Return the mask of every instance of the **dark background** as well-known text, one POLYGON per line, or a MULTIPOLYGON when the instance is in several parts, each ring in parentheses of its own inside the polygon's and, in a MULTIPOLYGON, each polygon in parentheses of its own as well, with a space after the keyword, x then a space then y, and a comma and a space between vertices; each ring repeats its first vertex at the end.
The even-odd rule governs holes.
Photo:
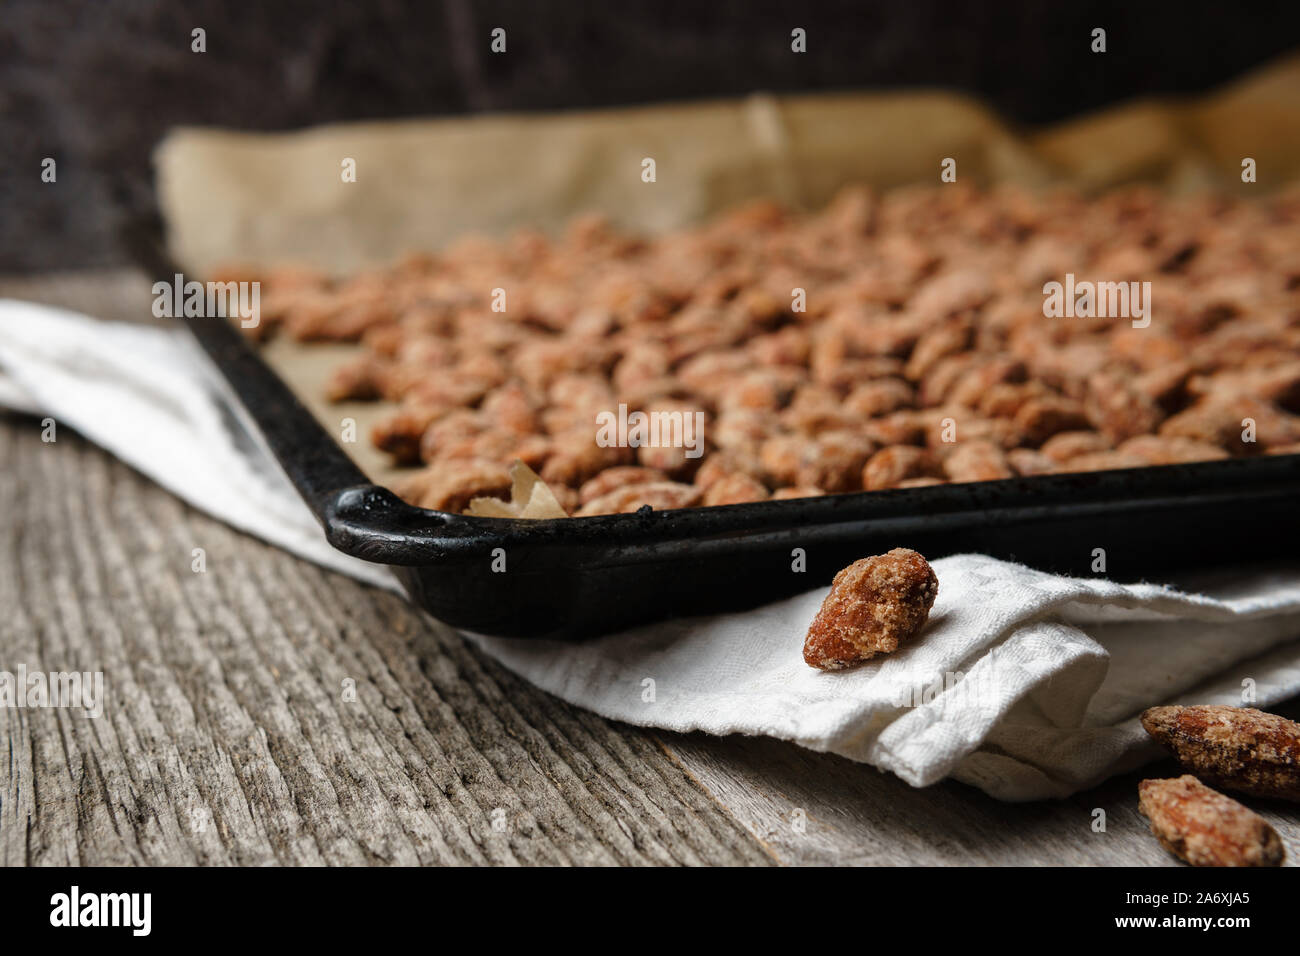
POLYGON ((495 111, 596 107, 774 91, 931 86, 967 91, 983 97, 1010 119, 1027 124, 1047 122, 1144 94, 1201 92, 1300 45, 1300 2, 1104 2, 884 0, 789 3, 733 0, 568 0, 372 0, 354 3, 113 0, 0 0, 0 271, 24 271, 121 263, 117 224, 122 215, 151 209, 150 151, 166 129, 177 123, 280 130, 336 120, 495 111), (491 55, 488 34, 497 25, 508 31, 508 53, 491 55), (1095 25, 1107 28, 1108 53, 1092 55, 1089 34, 1095 25), (790 30, 798 25, 808 30, 808 53, 790 53, 790 30), (58 183, 40 183, 40 162, 47 155, 58 160, 58 183), (207 54, 190 52, 192 28, 207 29, 207 54))

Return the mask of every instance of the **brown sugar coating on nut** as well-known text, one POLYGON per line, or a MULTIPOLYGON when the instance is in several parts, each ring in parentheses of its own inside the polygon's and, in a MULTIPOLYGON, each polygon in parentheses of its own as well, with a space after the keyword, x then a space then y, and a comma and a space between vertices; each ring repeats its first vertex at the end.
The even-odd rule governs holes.
POLYGON ((668 481, 667 475, 656 469, 639 466, 620 466, 606 469, 582 484, 578 490, 580 503, 585 504, 620 488, 633 485, 668 481))
POLYGON ((1153 401, 1118 375, 1097 371, 1087 381, 1087 395, 1085 406, 1088 418, 1097 429, 1116 442, 1142 434, 1148 434, 1155 430, 1163 416, 1153 401))
POLYGON ((593 435, 588 432, 574 431, 556 437, 553 454, 547 459, 540 472, 540 477, 546 482, 578 487, 606 469, 628 464, 632 461, 631 449, 601 446, 597 444, 593 435))
POLYGON ((860 384, 851 391, 843 403, 845 409, 866 419, 875 418, 911 405, 915 398, 914 389, 907 383, 900 379, 890 377, 860 384))
POLYGON ((828 432, 803 443, 794 483, 821 487, 832 493, 858 490, 861 486, 862 471, 875 446, 868 437, 848 431, 838 430, 828 432))
POLYGON ((415 464, 421 460, 421 443, 426 430, 438 417, 438 410, 420 406, 400 408, 375 424, 370 434, 374 445, 391 455, 396 462, 402 464, 415 464))
POLYGON ((339 402, 348 400, 359 401, 375 401, 383 396, 382 378, 389 364, 384 359, 375 354, 366 352, 335 369, 326 385, 326 397, 332 402, 339 402))
POLYGON ((618 488, 598 498, 588 501, 578 511, 578 516, 589 516, 633 512, 647 506, 655 510, 668 510, 692 507, 700 501, 701 493, 696 486, 667 481, 631 484, 618 488))
POLYGON ((523 435, 536 434, 540 428, 540 423, 537 413, 537 404, 520 382, 507 382, 488 394, 482 402, 481 409, 483 416, 499 428, 523 435))
POLYGON ((1213 705, 1161 706, 1146 710, 1141 717, 1142 726, 1154 739, 1170 750, 1183 766, 1205 780, 1217 786, 1262 797, 1300 801, 1300 724, 1256 709, 1213 705))
POLYGON ((1060 395, 1030 398, 1015 411, 1012 417, 1013 423, 1026 445, 1037 447, 1056 435, 1087 427, 1088 421, 1083 406, 1075 400, 1060 395))
POLYGON ((991 387, 978 397, 973 407, 984 417, 997 418, 1014 418, 1028 403, 1053 397, 1054 393, 1042 383, 1035 380, 1021 382, 1002 382, 991 387))
POLYGON ((880 450, 871 457, 863 468, 862 483, 865 490, 876 490, 896 487, 902 482, 918 478, 939 478, 943 474, 938 459, 927 449, 906 445, 895 445, 880 450))
POLYGON ((961 442, 944 458, 943 469, 949 479, 954 482, 989 481, 1012 477, 1014 473, 1003 450, 997 445, 987 440, 975 439, 961 442))
POLYGON ((471 458, 437 463, 406 478, 397 493, 417 506, 432 510, 459 513, 467 508, 471 499, 478 497, 499 497, 508 496, 512 483, 507 466, 497 462, 471 458))
POLYGON ((804 660, 811 666, 825 670, 843 669, 882 653, 891 653, 922 628, 939 590, 937 579, 925 558, 913 550, 899 548, 879 556, 861 559, 838 573, 825 600, 809 628, 804 642, 804 660))
POLYGON ((1081 456, 1110 451, 1113 446, 1109 439, 1097 432, 1085 431, 1068 431, 1055 434, 1043 444, 1040 450, 1043 455, 1060 465, 1065 464, 1081 456))
POLYGON ((1058 469, 1057 464, 1049 458, 1038 451, 1026 448, 1016 448, 1006 452, 1006 460, 1016 475, 1023 476, 1031 476, 1055 473, 1058 469))
POLYGON ((733 473, 710 483, 703 493, 702 504, 706 506, 715 506, 753 502, 765 500, 768 496, 767 488, 760 482, 751 476, 741 473, 733 473))
POLYGON ((1231 395, 1210 394, 1188 409, 1166 420, 1159 430, 1161 436, 1180 437, 1218 446, 1234 456, 1257 454, 1273 446, 1290 444, 1300 439, 1300 417, 1285 412, 1268 402, 1246 395, 1231 395), (1246 440, 1253 433, 1253 440, 1246 440))
POLYGON ((1285 852, 1279 836, 1264 819, 1238 802, 1206 786, 1193 776, 1185 775, 1176 779, 1144 780, 1139 784, 1139 809, 1149 819, 1152 832, 1166 849, 1193 866, 1243 867, 1279 866, 1285 858, 1285 852))

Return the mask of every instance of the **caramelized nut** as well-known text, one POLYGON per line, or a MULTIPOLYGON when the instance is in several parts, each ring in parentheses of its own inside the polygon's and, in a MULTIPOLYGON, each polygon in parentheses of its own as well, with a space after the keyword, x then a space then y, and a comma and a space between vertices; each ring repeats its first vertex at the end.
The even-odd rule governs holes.
POLYGON ((842 669, 869 659, 877 654, 892 652, 922 628, 937 594, 938 582, 928 562, 918 552, 899 548, 879 556, 862 559, 839 572, 806 635, 803 654, 806 663, 821 670, 842 669))

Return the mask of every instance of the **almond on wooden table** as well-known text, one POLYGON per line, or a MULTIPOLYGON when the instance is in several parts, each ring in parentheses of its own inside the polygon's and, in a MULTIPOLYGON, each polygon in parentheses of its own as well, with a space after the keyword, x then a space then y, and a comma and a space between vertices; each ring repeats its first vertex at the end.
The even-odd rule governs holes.
POLYGON ((1277 834, 1265 820, 1238 802, 1206 786, 1190 774, 1174 779, 1147 779, 1139 784, 1139 809, 1149 819, 1152 832, 1166 849, 1193 866, 1251 867, 1281 865, 1285 856, 1284 848, 1277 834))
POLYGON ((1224 788, 1263 797, 1300 801, 1300 724, 1256 709, 1216 705, 1162 706, 1148 709, 1141 716, 1141 724, 1154 739, 1170 750, 1183 766, 1205 781, 1224 788))
POLYGON ((925 558, 916 551, 899 548, 882 555, 862 559, 843 569, 834 578, 831 589, 810 626, 805 639, 803 654, 806 664, 823 670, 841 669, 864 661, 880 653, 891 653, 923 627, 937 594, 937 578, 925 558))

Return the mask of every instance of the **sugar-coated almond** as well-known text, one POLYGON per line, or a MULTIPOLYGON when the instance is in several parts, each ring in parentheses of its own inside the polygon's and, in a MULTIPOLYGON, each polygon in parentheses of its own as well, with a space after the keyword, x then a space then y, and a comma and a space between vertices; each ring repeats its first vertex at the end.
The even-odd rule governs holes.
POLYGON ((1300 724, 1260 710, 1219 705, 1161 706, 1148 709, 1140 716, 1143 727, 1154 739, 1170 750, 1185 768, 1214 786, 1262 797, 1300 801, 1300 724))
POLYGON ((1152 832, 1167 850, 1193 866, 1228 867, 1260 867, 1281 865, 1285 856, 1284 848, 1276 832, 1265 820, 1238 802, 1206 786, 1191 774, 1174 779, 1147 779, 1139 784, 1139 809, 1149 819, 1152 832))
POLYGON ((821 670, 834 670, 852 666, 879 654, 891 653, 923 627, 937 594, 938 581, 926 559, 916 551, 900 548, 882 555, 861 559, 835 575, 830 591, 810 626, 805 638, 803 654, 806 663, 821 670))

